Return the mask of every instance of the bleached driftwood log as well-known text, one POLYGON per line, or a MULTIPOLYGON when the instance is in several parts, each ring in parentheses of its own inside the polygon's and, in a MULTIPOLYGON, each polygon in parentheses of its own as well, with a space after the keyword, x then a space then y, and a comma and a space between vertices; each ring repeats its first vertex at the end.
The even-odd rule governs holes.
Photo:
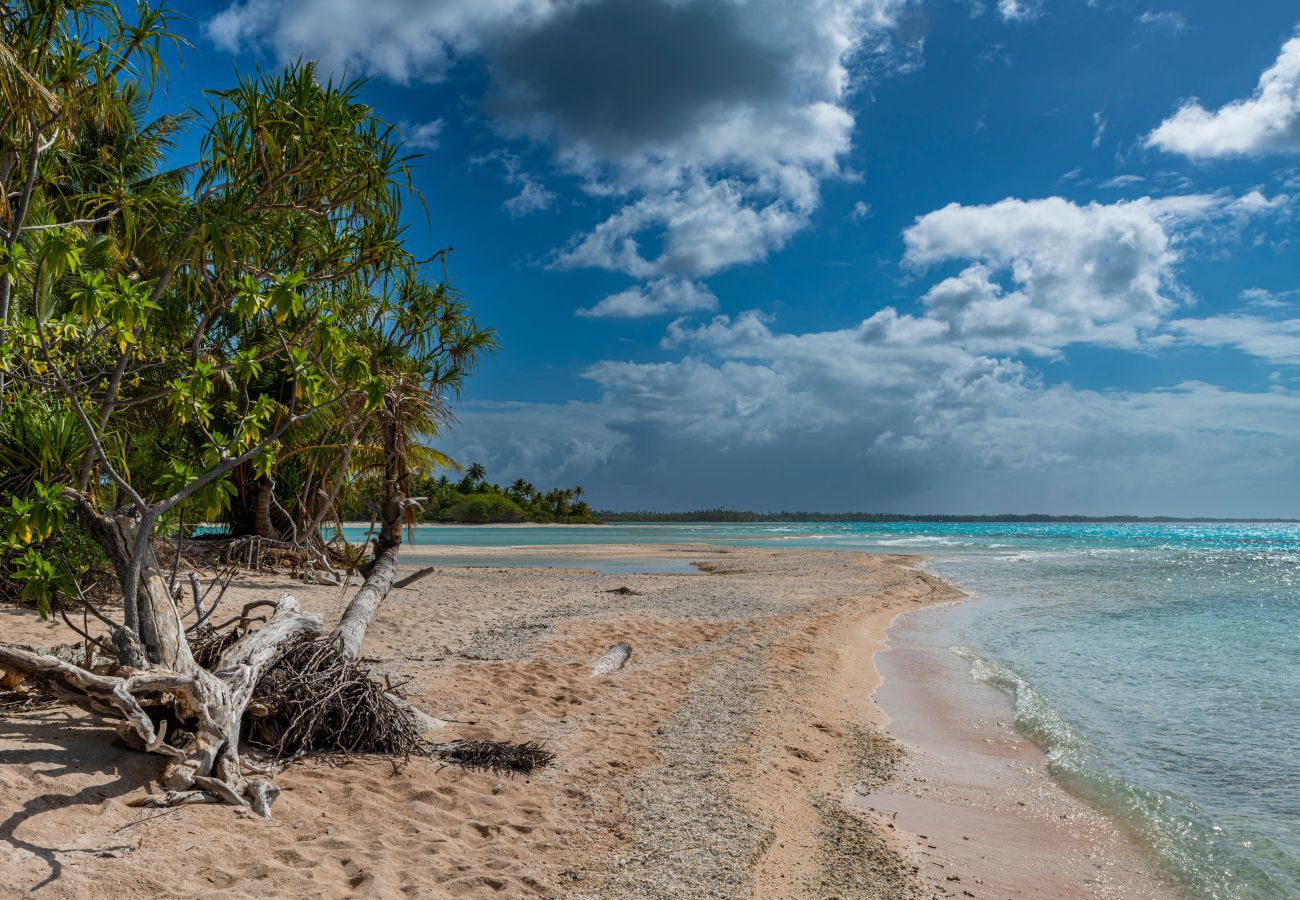
POLYGON ((626 643, 619 643, 608 650, 593 664, 592 671, 593 678, 611 674, 624 667, 630 657, 632 650, 631 644, 626 643))
POLYGON ((139 670, 122 665, 114 675, 97 674, 52 656, 0 643, 0 669, 19 673, 53 696, 99 715, 124 720, 123 737, 133 737, 140 749, 170 757, 159 782, 170 792, 156 804, 167 805, 198 800, 248 806, 267 818, 277 790, 263 778, 246 779, 239 763, 240 723, 259 679, 288 643, 321 633, 322 618, 302 612, 292 594, 281 598, 269 623, 239 640, 224 652, 213 672, 201 667, 194 660, 182 631, 183 651, 173 654, 174 668, 139 670), (169 724, 180 723, 174 732, 175 745, 166 742, 169 724))

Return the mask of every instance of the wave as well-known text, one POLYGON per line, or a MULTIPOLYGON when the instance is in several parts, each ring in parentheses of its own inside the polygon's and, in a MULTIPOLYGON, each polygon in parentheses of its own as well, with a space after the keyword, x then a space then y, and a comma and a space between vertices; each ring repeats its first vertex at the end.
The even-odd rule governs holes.
POLYGON ((952 646, 949 651, 970 663, 971 676, 1012 696, 1015 728, 1047 752, 1049 773, 1066 787, 1111 817, 1127 822, 1143 834, 1156 854, 1193 896, 1214 900, 1240 900, 1290 895, 1283 884, 1283 893, 1272 893, 1280 884, 1268 873, 1239 859, 1228 862, 1236 854, 1223 845, 1224 831, 1191 800, 1170 792, 1155 793, 1099 770, 1082 735, 1014 668, 979 655, 965 647, 952 646))
POLYGON ((949 650, 970 663, 972 676, 977 680, 997 687, 1010 694, 1014 702, 1014 721, 1017 728, 1047 752, 1050 766, 1059 767, 1071 765, 1083 746, 1079 735, 1021 675, 1010 667, 978 655, 966 648, 955 646, 949 650))

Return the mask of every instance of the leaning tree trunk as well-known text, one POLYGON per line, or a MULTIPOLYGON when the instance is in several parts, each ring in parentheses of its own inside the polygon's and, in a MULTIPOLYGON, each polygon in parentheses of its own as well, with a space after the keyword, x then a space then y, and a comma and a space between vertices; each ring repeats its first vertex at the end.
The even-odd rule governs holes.
POLYGON ((407 487, 409 473, 399 397, 391 394, 385 397, 381 425, 383 434, 385 466, 384 497, 381 506, 381 529, 376 544, 376 553, 364 583, 352 600, 331 635, 347 658, 356 659, 367 631, 380 605, 392 588, 396 575, 396 564, 402 538, 402 524, 408 508, 407 487))
POLYGON ((184 631, 181 617, 168 586, 168 580, 156 556, 149 535, 141 536, 141 530, 147 528, 139 516, 120 511, 109 515, 100 515, 82 495, 74 494, 79 518, 90 534, 106 553, 117 575, 124 599, 124 627, 111 636, 123 664, 140 667, 148 663, 180 673, 196 668, 184 631))
POLYGON ((364 583, 347 607, 331 635, 338 644, 341 652, 350 659, 358 658, 365 635, 381 604, 391 589, 396 575, 396 564, 400 542, 379 551, 364 583))

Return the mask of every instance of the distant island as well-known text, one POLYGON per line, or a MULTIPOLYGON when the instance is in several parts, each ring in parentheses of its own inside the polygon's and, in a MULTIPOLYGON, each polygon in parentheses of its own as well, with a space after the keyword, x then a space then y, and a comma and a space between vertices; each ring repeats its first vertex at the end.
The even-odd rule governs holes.
POLYGON ((711 523, 884 522, 943 523, 1191 523, 1205 522, 1226 523, 1261 522, 1295 523, 1298 519, 1192 518, 1164 516, 1137 516, 1125 515, 1103 516, 1024 514, 970 515, 956 514, 919 514, 851 512, 835 513, 796 511, 765 513, 724 508, 677 512, 639 511, 596 511, 595 516, 606 523, 648 523, 671 522, 711 523))
MULTIPOLYGON (((602 524, 583 498, 583 486, 540 490, 524 479, 517 479, 508 486, 488 482, 483 464, 475 463, 466 467, 461 478, 454 480, 445 475, 437 477, 417 472, 409 475, 408 494, 417 501, 416 520, 425 523, 466 524, 602 524)), ((370 504, 382 495, 381 475, 372 474, 341 501, 340 510, 346 520, 364 520, 371 516, 370 504)))

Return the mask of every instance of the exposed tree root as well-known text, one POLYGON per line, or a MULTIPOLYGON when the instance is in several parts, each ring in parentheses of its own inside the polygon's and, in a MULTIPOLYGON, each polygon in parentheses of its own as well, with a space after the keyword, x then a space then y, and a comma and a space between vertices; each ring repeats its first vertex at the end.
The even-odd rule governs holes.
POLYGON ((169 791, 166 802, 193 802, 193 792, 208 793, 220 801, 252 808, 268 818, 276 790, 262 778, 246 779, 238 756, 241 722, 263 673, 279 659, 286 648, 321 632, 321 617, 301 612, 293 596, 285 596, 275 606, 275 612, 265 626, 238 639, 224 649, 211 670, 198 665, 187 648, 173 656, 177 670, 138 670, 120 665, 114 674, 97 674, 54 656, 0 643, 0 669, 21 675, 45 694, 105 717, 124 720, 118 735, 140 749, 169 757, 159 782, 169 791), (166 742, 170 728, 173 743, 166 742))

